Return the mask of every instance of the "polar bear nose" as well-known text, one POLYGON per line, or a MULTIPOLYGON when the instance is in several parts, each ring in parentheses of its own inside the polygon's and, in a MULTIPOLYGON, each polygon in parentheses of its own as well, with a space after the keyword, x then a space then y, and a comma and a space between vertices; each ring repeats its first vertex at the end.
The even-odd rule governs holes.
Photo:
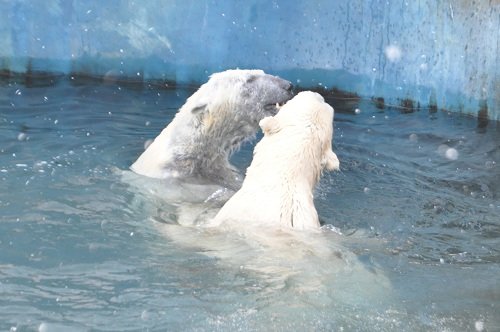
POLYGON ((291 92, 294 87, 292 83, 289 81, 281 78, 277 76, 274 76, 273 79, 274 83, 282 89, 286 91, 291 92))

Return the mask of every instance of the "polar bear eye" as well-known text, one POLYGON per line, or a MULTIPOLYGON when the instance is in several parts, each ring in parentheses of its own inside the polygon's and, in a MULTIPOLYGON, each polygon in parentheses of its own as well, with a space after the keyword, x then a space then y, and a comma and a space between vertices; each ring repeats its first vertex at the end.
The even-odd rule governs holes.
POLYGON ((246 81, 246 83, 251 83, 255 81, 255 79, 256 81, 258 77, 255 75, 251 75, 253 76, 248 77, 246 81))

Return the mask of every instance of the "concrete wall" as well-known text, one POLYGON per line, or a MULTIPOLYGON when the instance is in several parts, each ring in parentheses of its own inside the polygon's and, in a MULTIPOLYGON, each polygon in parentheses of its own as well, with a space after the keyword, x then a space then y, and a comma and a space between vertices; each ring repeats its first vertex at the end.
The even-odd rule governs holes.
POLYGON ((313 0, 309 1, 295 0, 237 0, 231 1, 193 0, 0 0, 0 69, 22 73, 37 71, 65 73, 77 72, 92 75, 125 76, 136 79, 166 79, 184 83, 202 83, 210 73, 228 68, 260 68, 292 80, 302 87, 334 87, 366 97, 383 97, 387 104, 408 104, 407 99, 417 104, 476 114, 480 111, 493 119, 500 119, 500 68, 499 64, 500 4, 499 0, 397 0, 313 0))

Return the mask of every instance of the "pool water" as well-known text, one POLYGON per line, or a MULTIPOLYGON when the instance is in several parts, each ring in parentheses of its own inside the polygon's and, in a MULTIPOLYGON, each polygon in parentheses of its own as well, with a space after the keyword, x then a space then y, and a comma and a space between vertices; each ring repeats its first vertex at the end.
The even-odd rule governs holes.
MULTIPOLYGON (((132 186, 121 173, 140 155, 147 140, 155 137, 194 90, 153 84, 135 85, 66 79, 54 84, 25 85, 4 80, 0 85, 0 331, 143 331, 170 330, 221 331, 284 330, 367 331, 500 331, 500 126, 494 122, 479 124, 475 118, 424 109, 409 113, 396 108, 377 109, 369 100, 328 99, 335 109, 334 149, 341 162, 341 172, 325 173, 316 191, 314 200, 323 225, 322 233, 305 235, 303 242, 277 235, 270 246, 252 245, 240 234, 176 224, 176 212, 184 203, 163 201, 161 194, 148 192, 148 180, 132 186)), ((253 145, 247 145, 232 158, 242 171, 250 164, 253 145)))

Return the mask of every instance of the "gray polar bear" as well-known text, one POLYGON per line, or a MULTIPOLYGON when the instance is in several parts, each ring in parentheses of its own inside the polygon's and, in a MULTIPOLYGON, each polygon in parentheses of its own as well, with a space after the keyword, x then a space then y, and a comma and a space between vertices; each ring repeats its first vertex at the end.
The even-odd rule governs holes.
POLYGON ((261 70, 229 70, 216 73, 192 95, 180 109, 172 121, 155 139, 131 166, 131 170, 139 174, 154 178, 190 178, 198 181, 219 184, 232 189, 237 189, 241 184, 241 179, 237 170, 229 162, 230 155, 245 141, 254 137, 258 129, 259 121, 265 117, 275 115, 279 107, 293 96, 291 83, 278 77, 266 74, 261 70))
POLYGON ((339 170, 339 161, 332 149, 333 121, 334 113, 333 108, 325 102, 322 96, 313 92, 305 91, 298 94, 281 108, 276 116, 263 118, 259 123, 265 135, 254 149, 254 155, 241 188, 225 204, 210 224, 216 226, 223 224, 240 228, 247 226, 257 226, 260 230, 264 224, 267 230, 271 227, 286 229, 313 230, 320 227, 318 215, 313 202, 313 190, 319 179, 323 169, 339 170))

